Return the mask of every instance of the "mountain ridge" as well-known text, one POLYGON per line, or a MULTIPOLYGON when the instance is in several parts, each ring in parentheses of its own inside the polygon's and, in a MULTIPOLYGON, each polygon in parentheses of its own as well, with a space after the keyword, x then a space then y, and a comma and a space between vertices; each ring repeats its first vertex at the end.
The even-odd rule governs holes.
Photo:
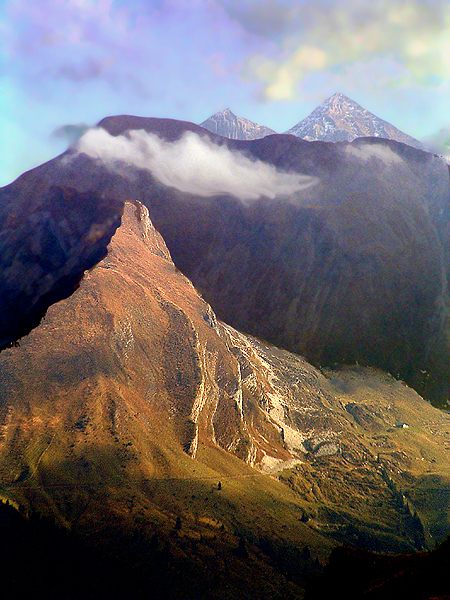
MULTIPOLYGON (((363 107, 355 101, 341 93, 337 91, 314 109, 311 113, 289 129, 285 133, 310 141, 324 141, 331 142, 352 141, 357 138, 364 137, 374 137, 397 141, 419 149, 425 150, 424 144, 363 107)), ((199 125, 211 132, 230 139, 245 140, 259 139, 267 135, 276 134, 274 130, 244 118, 236 116, 228 107, 212 115, 199 125)))
MULTIPOLYGON (((321 184, 296 194, 295 200, 278 204, 263 198, 245 206, 233 196, 214 196, 207 200, 162 185, 147 170, 126 165, 131 178, 71 149, 66 154, 28 172, 0 191, 4 249, 15 232, 8 230, 8 219, 19 210, 24 220, 31 211, 44 209, 51 186, 77 186, 79 191, 100 193, 124 200, 132 196, 150 207, 152 218, 167 243, 178 267, 189 276, 227 323, 308 357, 316 364, 358 362, 388 369, 411 383, 424 394, 436 384, 441 390, 443 351, 443 303, 438 298, 445 294, 442 267, 448 197, 448 170, 442 162, 430 154, 396 142, 373 138, 338 144, 323 142, 311 143, 289 135, 275 135, 252 141, 230 140, 207 132, 198 125, 171 120, 126 116, 105 118, 100 124, 113 135, 120 135, 131 129, 145 130, 171 142, 180 139, 186 131, 208 136, 213 143, 241 153, 285 171, 295 171, 314 177, 321 184), (286 274, 287 263, 278 253, 289 247, 290 229, 306 245, 299 259, 312 263, 301 272, 294 260, 295 278, 286 274), (260 298, 255 268, 271 280, 267 284, 275 293, 260 298), (330 287, 324 286, 324 276, 313 285, 315 272, 330 269, 330 287), (385 289, 392 284, 391 293, 371 293, 381 282, 385 289), (410 297, 419 292, 425 299, 416 307, 410 297), (393 324, 387 329, 379 315, 388 315, 393 324), (425 282, 420 271, 425 260, 429 276, 425 282), (400 343, 394 354, 391 347, 394 332, 400 343), (316 286, 322 300, 318 304, 311 291, 316 286), (357 265, 367 282, 353 276, 357 265), (341 265, 339 281, 331 257, 341 265), (231 256, 220 259, 221 244, 231 256), (404 270, 404 278, 399 280, 397 260, 404 270), (253 264, 253 275, 241 272, 253 264), (332 299, 340 294, 344 296, 332 307, 332 299), (311 280, 306 286, 305 274, 310 272, 311 280), (409 259, 414 248, 418 260, 409 259), (243 262, 237 248, 247 257, 243 262), (408 254, 400 249, 407 243, 408 254), (413 311, 415 327, 410 326, 413 311), (393 277, 387 277, 388 266, 393 277)), ((298 248, 289 253, 296 256, 298 248)))
POLYGON ((411 136, 401 131, 393 125, 375 115, 350 98, 341 93, 335 93, 318 106, 305 118, 289 129, 286 133, 298 136, 309 141, 328 141, 332 142, 351 141, 359 137, 379 137, 404 143, 423 150, 423 144, 411 136))

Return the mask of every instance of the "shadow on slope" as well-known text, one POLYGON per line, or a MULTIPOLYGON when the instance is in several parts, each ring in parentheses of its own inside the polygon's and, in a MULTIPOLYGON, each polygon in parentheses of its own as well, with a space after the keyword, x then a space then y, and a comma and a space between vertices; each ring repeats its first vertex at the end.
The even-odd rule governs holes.
POLYGON ((156 531, 150 527, 143 527, 137 519, 133 528, 123 529, 112 519, 100 536, 82 537, 75 531, 66 529, 34 512, 26 515, 5 504, 0 504, 0 530, 2 537, 0 556, 2 567, 2 590, 6 595, 20 598, 28 596, 64 599, 159 598, 189 599, 200 598, 234 598, 238 596, 265 598, 298 598, 302 596, 305 582, 321 570, 321 564, 312 556, 308 546, 298 547, 287 542, 278 543, 266 537, 248 539, 242 532, 202 526, 195 532, 180 518, 173 519, 167 532, 156 531))
POLYGON ((418 600, 447 600, 450 596, 450 583, 448 577, 448 570, 450 562, 450 538, 433 552, 410 555, 396 555, 392 556, 372 554, 364 551, 347 548, 338 548, 332 553, 330 561, 323 574, 310 585, 306 596, 307 600, 318 600, 341 597, 347 600, 418 600))
POLYGON ((109 242, 120 222, 124 204, 95 193, 78 193, 71 189, 54 187, 49 190, 46 205, 26 215, 17 207, 9 212, 4 224, 2 234, 2 254, 0 260, 0 350, 14 343, 38 325, 49 306, 71 295, 78 287, 85 271, 91 268, 106 256, 109 242))

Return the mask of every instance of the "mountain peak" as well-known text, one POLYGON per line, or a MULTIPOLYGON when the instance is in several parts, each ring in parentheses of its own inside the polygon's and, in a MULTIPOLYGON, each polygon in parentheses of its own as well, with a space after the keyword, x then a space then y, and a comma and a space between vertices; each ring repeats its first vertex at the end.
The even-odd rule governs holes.
POLYGON ((272 129, 236 115, 228 107, 214 114, 200 125, 213 133, 232 139, 249 140, 257 139, 275 133, 272 129))
POLYGON ((311 141, 319 140, 332 142, 351 141, 359 137, 377 137, 394 140, 422 149, 421 143, 369 111, 352 99, 340 92, 336 92, 317 107, 313 111, 310 115, 298 123, 286 133, 311 141))
POLYGON ((323 105, 327 105, 342 104, 342 103, 355 105, 360 106, 358 103, 344 94, 340 92, 336 92, 325 100, 322 104, 323 107, 323 105))
POLYGON ((222 116, 237 118, 237 117, 229 107, 223 108, 225 109, 220 110, 215 113, 210 117, 208 118, 210 119, 222 116))
POLYGON ((330 96, 326 101, 325 99, 325 103, 337 99, 349 100, 352 101, 349 97, 344 94, 340 92, 336 92, 330 96))

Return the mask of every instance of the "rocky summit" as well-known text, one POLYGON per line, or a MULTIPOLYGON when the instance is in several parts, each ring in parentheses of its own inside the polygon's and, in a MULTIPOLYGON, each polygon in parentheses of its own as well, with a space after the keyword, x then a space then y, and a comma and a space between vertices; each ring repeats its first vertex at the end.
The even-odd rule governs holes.
POLYGON ((351 141, 359 137, 378 137, 398 141, 423 150, 423 145, 417 140, 401 131, 391 124, 378 117, 342 93, 335 93, 315 109, 311 114, 288 130, 288 133, 310 141, 318 140, 332 142, 351 141))
POLYGON ((202 127, 213 133, 230 139, 249 140, 258 139, 275 133, 272 129, 249 120, 235 115, 228 107, 222 111, 216 113, 201 123, 202 127))

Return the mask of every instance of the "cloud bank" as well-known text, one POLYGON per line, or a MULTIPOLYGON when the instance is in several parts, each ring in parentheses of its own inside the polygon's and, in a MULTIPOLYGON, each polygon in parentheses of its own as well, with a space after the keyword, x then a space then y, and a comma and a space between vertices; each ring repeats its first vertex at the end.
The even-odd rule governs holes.
POLYGON ((272 165, 258 160, 252 160, 240 152, 231 150, 225 146, 220 146, 192 132, 187 132, 177 141, 169 142, 143 130, 132 130, 123 135, 113 136, 100 127, 87 131, 76 144, 75 149, 77 153, 83 153, 101 162, 110 170, 123 172, 124 165, 147 170, 164 185, 175 188, 182 192, 204 197, 219 195, 231 195, 242 200, 254 200, 261 197, 274 198, 278 196, 292 195, 315 184, 317 180, 313 177, 302 175, 298 173, 281 171, 272 165))

